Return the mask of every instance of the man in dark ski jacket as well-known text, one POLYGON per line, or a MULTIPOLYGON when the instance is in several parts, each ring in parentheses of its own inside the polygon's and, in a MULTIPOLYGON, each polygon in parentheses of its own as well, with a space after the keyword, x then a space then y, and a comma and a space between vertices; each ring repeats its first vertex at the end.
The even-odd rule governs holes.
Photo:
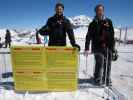
POLYGON ((64 5, 60 3, 59 3, 57 4, 56 4, 55 8, 56 14, 52 17, 49 18, 45 26, 42 27, 39 31, 40 34, 43 35, 48 35, 49 37, 49 41, 48 45, 51 46, 66 46, 66 35, 68 35, 70 42, 73 47, 77 47, 80 51, 80 46, 76 44, 74 34, 70 21, 64 16, 63 17, 64 5))
POLYGON ((10 49, 11 43, 11 34, 9 30, 7 28, 5 38, 5 48, 7 48, 9 46, 10 49))
POLYGON ((0 47, 1 49, 3 45, 1 41, 1 36, 0 38, 0 47))
POLYGON ((41 44, 41 40, 39 36, 38 30, 36 28, 36 44, 41 44))
POLYGON ((89 26, 87 36, 86 34, 85 51, 85 55, 88 56, 89 52, 89 48, 90 42, 91 40, 91 50, 93 54, 94 52, 96 62, 95 67, 94 78, 94 82, 95 80, 96 85, 103 85, 101 84, 111 85, 111 80, 110 76, 111 68, 112 52, 113 53, 115 49, 114 50, 115 44, 114 33, 114 29, 112 23, 112 21, 104 16, 104 6, 100 4, 98 5, 97 5, 95 9, 96 15, 96 16, 92 22, 91 22, 89 26))

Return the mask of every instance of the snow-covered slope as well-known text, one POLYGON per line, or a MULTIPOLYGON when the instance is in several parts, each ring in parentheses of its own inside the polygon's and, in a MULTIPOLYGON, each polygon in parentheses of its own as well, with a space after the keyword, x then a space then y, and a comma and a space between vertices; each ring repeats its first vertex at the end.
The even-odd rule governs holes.
MULTIPOLYGON (((4 42, 5 40, 6 29, 0 29, 0 36, 2 40, 0 41, 4 42)), ((17 34, 14 30, 10 30, 12 34, 11 35, 12 37, 16 37, 17 35, 17 34)))
MULTIPOLYGON (((76 16, 75 17, 69 17, 69 19, 73 26, 74 26, 74 28, 76 30, 77 28, 78 32, 81 32, 85 34, 87 33, 88 27, 89 25, 92 22, 93 18, 84 15, 76 16), (81 29, 81 31, 79 31, 79 29, 78 28, 80 28, 81 29), (86 27, 86 29, 84 27, 86 27), (81 29, 82 27, 83 29, 81 29)), ((115 32, 116 34, 115 34, 115 37, 119 37, 119 33, 120 33, 120 31, 119 28, 115 28, 115 32)), ((81 34, 80 36, 84 34, 81 34)), ((77 33, 77 32, 76 33, 77 33)), ((79 36, 79 35, 78 35, 79 36)))
MULTIPOLYGON (((35 43, 35 31, 33 30, 34 31, 26 30, 14 29, 10 29, 12 40, 12 44, 24 44, 35 43)), ((3 43, 5 40, 6 29, 0 29, 0 33, 1 35, 0 36, 2 40, 3 43)))
POLYGON ((92 20, 90 17, 83 15, 79 15, 81 16, 69 17, 69 19, 70 21, 75 28, 82 27, 82 26, 86 26, 87 27, 92 20))
MULTIPOLYGON (((75 92, 57 92, 59 93, 54 92, 38 94, 29 94, 28 92, 25 94, 21 94, 17 93, 12 90, 6 90, 1 87, 0 88, 0 100, 62 100, 62 99, 66 100, 70 99, 68 100, 103 100, 107 98, 102 98, 104 92, 103 89, 96 89, 88 88, 84 90, 82 88, 80 91, 80 89, 75 92)), ((121 92, 119 93, 123 93, 131 98, 130 100, 132 100, 133 92, 132 93, 133 87, 132 83, 133 81, 133 75, 132 68, 133 70, 132 63, 132 53, 127 53, 129 54, 123 53, 121 53, 120 52, 118 61, 113 63, 112 68, 112 74, 113 86, 121 92)), ((71 17, 69 18, 74 27, 74 31, 76 39, 76 42, 80 45, 82 49, 84 49, 85 39, 85 38, 88 28, 89 23, 93 20, 92 19, 86 16, 80 15, 82 16, 71 17)), ((35 43, 35 31, 25 29, 21 30, 12 29, 11 31, 13 44, 24 44, 35 43)), ((89 55, 87 59, 86 58, 85 56, 81 55, 80 58, 79 77, 80 78, 87 78, 93 75, 93 70, 94 62, 93 55, 89 55), (88 61, 87 68, 89 69, 87 70, 88 74, 86 76, 83 72, 85 69, 86 71, 86 61, 88 61)), ((11 60, 9 55, 8 54, 5 58, 6 61, 4 62, 3 56, 4 55, 0 56, 0 73, 3 72, 10 72, 12 69, 10 61, 11 60)), ((131 44, 130 46, 120 45, 118 48, 119 51, 128 52, 132 52, 133 47, 131 44)), ((4 41, 5 33, 6 33, 6 29, 0 29, 0 37, 2 37, 2 41, 4 41)), ((115 30, 116 34, 116 38, 118 36, 119 38, 119 29, 116 28, 115 30)), ((132 34, 133 30, 132 28, 128 37, 132 38, 133 36, 132 34)), ((4 49, 0 49, 0 51, 8 51, 10 50, 4 49)), ((3 81, 11 81, 7 79, 6 79, 3 81)), ((115 99, 109 99, 112 100, 117 100, 115 99)), ((121 100, 123 99, 118 99, 121 100)))
POLYGON ((127 31, 128 35, 127 33, 127 40, 133 40, 133 28, 129 28, 127 31))
MULTIPOLYGON (((85 40, 85 38, 88 28, 88 26, 92 20, 92 18, 84 15, 79 15, 81 16, 69 17, 68 17, 73 26, 76 39, 85 40)), ((36 43, 35 36, 35 30, 21 29, 11 29, 10 32, 11 30, 12 42, 14 44, 27 44, 36 43)), ((2 42, 6 41, 5 40, 6 29, 0 29, 0 37, 2 38, 2 42)), ((130 36, 131 37, 127 36, 127 39, 133 39, 133 28, 131 28, 128 31, 128 33, 130 36)), ((120 37, 120 30, 117 28, 115 28, 115 37, 119 39, 120 37)), ((124 29, 122 32, 121 39, 124 40, 125 33, 124 29)), ((42 40, 43 42, 43 37, 40 36, 42 40)))

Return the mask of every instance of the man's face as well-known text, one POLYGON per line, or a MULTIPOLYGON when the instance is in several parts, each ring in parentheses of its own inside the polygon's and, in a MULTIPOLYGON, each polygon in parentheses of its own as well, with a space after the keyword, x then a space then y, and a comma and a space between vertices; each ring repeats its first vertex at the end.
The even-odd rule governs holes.
POLYGON ((102 7, 98 7, 97 12, 96 10, 96 14, 99 18, 100 17, 104 15, 104 8, 102 7))
POLYGON ((59 6, 55 9, 56 11, 57 16, 58 15, 62 15, 64 10, 61 6, 59 6))

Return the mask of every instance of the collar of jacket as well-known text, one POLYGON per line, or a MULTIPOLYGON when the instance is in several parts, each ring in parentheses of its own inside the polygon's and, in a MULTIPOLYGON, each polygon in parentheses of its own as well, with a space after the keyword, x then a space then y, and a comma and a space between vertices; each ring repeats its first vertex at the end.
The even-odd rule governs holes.
MULTIPOLYGON (((93 20, 96 22, 100 21, 99 20, 97 16, 95 16, 93 20)), ((106 17, 104 16, 100 19, 102 20, 106 20, 106 17)))
POLYGON ((64 18, 63 14, 61 15, 59 15, 55 14, 54 17, 55 18, 58 20, 64 20, 64 18))

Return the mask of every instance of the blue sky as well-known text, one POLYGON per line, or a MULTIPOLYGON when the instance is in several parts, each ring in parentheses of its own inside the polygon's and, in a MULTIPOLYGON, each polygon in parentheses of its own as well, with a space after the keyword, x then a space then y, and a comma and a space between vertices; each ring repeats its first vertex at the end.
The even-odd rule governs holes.
MULTIPOLYGON (((45 24, 46 21, 48 17, 52 16, 54 13, 54 6, 58 0, 0 0, 0 28, 38 28, 45 24)), ((123 26, 133 27, 133 0, 60 0, 65 6, 65 15, 67 16, 86 15, 92 17, 94 16, 94 8, 96 4, 101 3, 105 5, 105 12, 106 16, 107 16, 113 20, 115 26, 123 26)))

